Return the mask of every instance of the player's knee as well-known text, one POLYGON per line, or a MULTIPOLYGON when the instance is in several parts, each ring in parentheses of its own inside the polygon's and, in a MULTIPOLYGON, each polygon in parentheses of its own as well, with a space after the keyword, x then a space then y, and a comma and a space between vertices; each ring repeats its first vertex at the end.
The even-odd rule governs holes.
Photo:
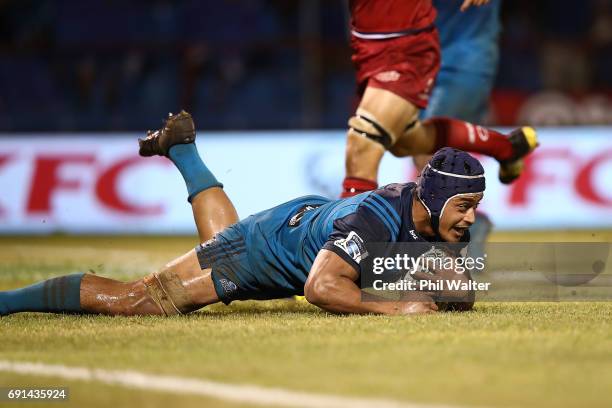
POLYGON ((192 300, 190 295, 183 285, 180 277, 169 267, 165 267, 161 271, 148 275, 143 279, 147 292, 151 299, 166 316, 187 313, 197 309, 197 307, 192 300))
POLYGON ((384 124, 381 120, 374 115, 361 108, 359 108, 353 117, 351 117, 348 122, 349 128, 349 135, 353 135, 360 138, 372 141, 381 146, 385 150, 395 143, 397 139, 396 132, 388 126, 384 124))
POLYGON ((396 143, 388 149, 390 153, 397 157, 413 156, 429 152, 435 143, 435 135, 431 134, 430 129, 416 118, 406 125, 397 143, 396 143))

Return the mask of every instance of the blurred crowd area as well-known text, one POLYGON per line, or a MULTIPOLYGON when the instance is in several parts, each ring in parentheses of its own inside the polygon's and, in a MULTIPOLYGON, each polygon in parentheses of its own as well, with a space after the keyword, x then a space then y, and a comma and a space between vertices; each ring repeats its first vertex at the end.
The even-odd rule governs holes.
MULTIPOLYGON (((141 130, 158 126, 162 113, 182 108, 192 111, 200 127, 208 129, 275 129, 342 128, 355 105, 355 88, 347 34, 348 18, 345 0, 168 0, 146 1, 94 0, 0 0, 0 131, 80 131, 141 130)), ((490 116, 492 123, 503 124, 521 119, 520 107, 541 99, 552 113, 534 119, 553 124, 610 123, 610 98, 612 87, 612 0, 555 1, 551 0, 505 0, 502 9, 501 59, 493 98, 501 111, 490 116), (518 110, 512 119, 507 112, 518 110), (509 106, 515 100, 518 107, 509 106)))

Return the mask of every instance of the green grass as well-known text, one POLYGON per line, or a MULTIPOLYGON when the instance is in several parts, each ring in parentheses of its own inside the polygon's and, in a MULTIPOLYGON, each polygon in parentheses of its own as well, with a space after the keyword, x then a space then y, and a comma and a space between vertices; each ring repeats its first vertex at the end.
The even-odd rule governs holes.
MULTIPOLYGON (((334 316, 305 303, 290 301, 234 303, 231 307, 213 306, 191 315, 168 318, 147 317, 125 318, 31 314, 20 314, 0 319, 0 359, 116 369, 133 369, 151 373, 179 375, 240 384, 244 383, 339 395, 387 398, 413 402, 443 403, 468 406, 533 407, 612 406, 612 303, 481 303, 471 313, 409 317, 359 316, 334 316)), ((25 238, 0 237, 0 289, 6 289, 57 274, 92 269, 107 276, 129 278, 147 273, 196 244, 193 238, 71 238, 67 237, 25 238)), ((71 386, 70 403, 61 406, 122 406, 137 404, 144 406, 240 406, 205 398, 136 391, 98 384, 0 373, 0 386, 17 385, 71 386)))

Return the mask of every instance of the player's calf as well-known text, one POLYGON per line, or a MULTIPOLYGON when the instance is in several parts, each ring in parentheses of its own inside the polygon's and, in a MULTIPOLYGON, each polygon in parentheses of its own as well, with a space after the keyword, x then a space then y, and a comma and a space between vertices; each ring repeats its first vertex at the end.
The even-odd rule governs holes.
POLYGON ((81 286, 80 293, 80 304, 82 313, 129 316, 138 315, 167 315, 164 312, 149 294, 143 279, 132 282, 124 282, 88 274, 84 276, 81 286))
POLYGON ((379 163, 385 151, 384 145, 358 134, 352 127, 347 134, 346 157, 345 163, 346 171, 346 177, 344 185, 345 192, 353 188, 352 195, 377 188, 377 176, 379 163), (364 180, 360 182, 357 181, 364 180))
POLYGON ((73 313, 90 313, 112 315, 164 315, 164 312, 149 294, 147 288, 142 279, 134 282, 122 282, 90 274, 77 274, 57 277, 22 288, 10 291, 0 292, 0 315, 7 315, 22 312, 73 313))

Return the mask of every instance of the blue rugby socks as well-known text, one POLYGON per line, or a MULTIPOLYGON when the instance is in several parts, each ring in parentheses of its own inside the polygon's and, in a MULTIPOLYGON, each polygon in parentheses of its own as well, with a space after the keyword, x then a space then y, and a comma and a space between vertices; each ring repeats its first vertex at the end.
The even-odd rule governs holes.
POLYGON ((179 144, 172 146, 169 150, 168 154, 170 158, 182 174, 186 184, 188 192, 188 201, 190 202, 197 193, 212 187, 224 187, 206 166, 203 162, 199 155, 195 143, 188 144, 179 144))
POLYGON ((83 273, 79 273, 50 279, 19 289, 4 292, 0 292, 0 315, 6 315, 19 312, 71 312, 75 313, 82 312, 80 304, 80 287, 83 273))

